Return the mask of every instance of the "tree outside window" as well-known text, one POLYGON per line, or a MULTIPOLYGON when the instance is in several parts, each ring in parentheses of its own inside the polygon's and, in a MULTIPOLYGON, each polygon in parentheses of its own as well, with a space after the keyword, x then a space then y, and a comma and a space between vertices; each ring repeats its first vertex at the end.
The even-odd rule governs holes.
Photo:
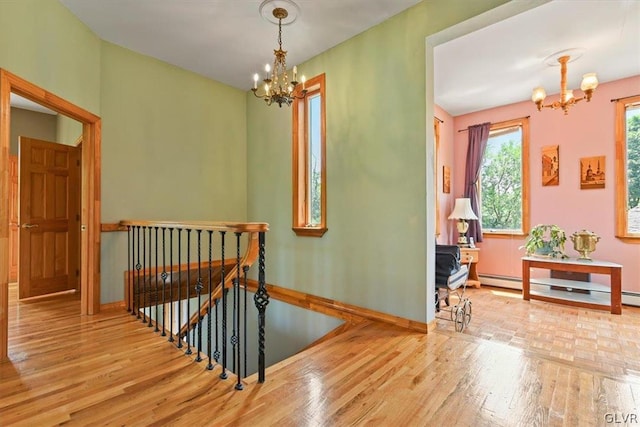
POLYGON ((486 235, 497 234, 523 234, 528 228, 528 218, 524 215, 526 203, 528 203, 528 119, 521 119, 492 125, 484 156, 479 179, 481 220, 483 231, 486 235))

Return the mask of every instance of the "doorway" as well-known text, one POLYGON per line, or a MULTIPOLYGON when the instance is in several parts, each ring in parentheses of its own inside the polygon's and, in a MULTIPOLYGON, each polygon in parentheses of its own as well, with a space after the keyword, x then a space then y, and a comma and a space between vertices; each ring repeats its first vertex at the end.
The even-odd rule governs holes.
POLYGON ((14 93, 77 121, 82 123, 81 186, 81 206, 80 213, 81 230, 80 247, 80 264, 81 315, 93 315, 99 311, 100 303, 100 169, 101 151, 101 118, 3 69, 0 69, 0 174, 2 181, 0 188, 0 199, 3 203, 0 207, 0 361, 8 361, 8 296, 9 244, 9 151, 10 129, 10 94, 14 93))

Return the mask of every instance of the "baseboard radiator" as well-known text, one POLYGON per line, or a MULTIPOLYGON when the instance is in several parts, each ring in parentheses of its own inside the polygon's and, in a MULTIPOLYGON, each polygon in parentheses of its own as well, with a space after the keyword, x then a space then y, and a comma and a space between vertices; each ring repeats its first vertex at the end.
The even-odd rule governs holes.
MULTIPOLYGON (((479 275, 482 285, 492 286, 518 290, 522 290, 522 279, 517 277, 494 275, 485 275, 481 274, 479 275)), ((623 291, 622 294, 622 303, 625 305, 635 306, 640 307, 640 293, 635 292, 623 291)))

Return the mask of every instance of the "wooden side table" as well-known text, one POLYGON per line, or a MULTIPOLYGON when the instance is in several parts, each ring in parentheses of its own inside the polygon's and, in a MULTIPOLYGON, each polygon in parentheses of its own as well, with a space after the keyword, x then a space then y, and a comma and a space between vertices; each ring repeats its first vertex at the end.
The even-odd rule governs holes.
POLYGON ((565 304, 578 307, 609 310, 613 314, 622 314, 621 289, 622 265, 606 261, 590 260, 522 257, 522 272, 523 300, 529 300, 534 299, 549 302, 565 304), (531 268, 536 268, 569 272, 609 275, 609 286, 591 282, 586 282, 574 280, 566 280, 555 278, 531 278, 530 272, 531 268))
POLYGON ((461 257, 461 263, 466 264, 471 262, 469 276, 467 281, 467 285, 479 288, 481 287, 481 283, 477 271, 476 266, 479 261, 480 249, 478 248, 474 248, 460 247, 461 257))

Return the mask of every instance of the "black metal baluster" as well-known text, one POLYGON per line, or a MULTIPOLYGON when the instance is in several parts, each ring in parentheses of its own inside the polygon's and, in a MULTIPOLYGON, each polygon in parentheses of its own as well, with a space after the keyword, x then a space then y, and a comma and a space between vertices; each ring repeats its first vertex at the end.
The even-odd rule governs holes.
POLYGON ((209 261, 208 292, 207 315, 207 349, 208 361, 207 370, 213 370, 212 357, 212 337, 211 333, 212 321, 211 322, 212 311, 211 307, 212 301, 212 287, 213 282, 212 273, 212 237, 213 231, 208 229, 209 239, 209 249, 208 253, 209 261))
POLYGON ((197 230, 198 261, 198 276, 196 288, 198 303, 197 307, 198 313, 197 340, 197 356, 195 360, 197 362, 202 361, 201 355, 202 347, 202 325, 201 292, 203 288, 201 270, 201 230, 197 230))
POLYGON ((148 327, 152 327, 152 306, 151 302, 152 292, 151 286, 152 288, 152 227, 148 227, 149 236, 148 241, 148 252, 149 262, 148 266, 149 266, 147 275, 149 287, 148 290, 148 312, 149 310, 148 317, 148 327))
POLYGON ((265 379, 265 315, 266 307, 269 302, 269 296, 266 289, 265 274, 265 232, 259 232, 259 257, 258 288, 254 297, 254 301, 258 311, 258 367, 259 383, 264 383, 265 379))
POLYGON ((170 295, 170 316, 169 320, 170 326, 170 332, 168 340, 170 342, 174 342, 173 332, 174 316, 174 302, 173 297, 174 277, 173 252, 173 228, 170 228, 169 238, 170 248, 169 250, 170 254, 170 287, 169 291, 170 295))
POLYGON ((224 258, 225 240, 225 231, 220 231, 221 236, 222 240, 221 244, 222 254, 222 269, 221 286, 222 308, 222 335, 221 339, 222 343, 222 371, 220 375, 221 380, 229 378, 226 372, 227 360, 227 346, 226 342, 227 338, 226 330, 227 316, 226 297, 225 280, 224 258))
POLYGON ((147 298, 146 263, 146 226, 142 226, 142 234, 143 238, 142 243, 142 257, 143 287, 143 301, 142 314, 143 312, 142 322, 146 324, 146 312, 147 298))
POLYGON ((248 264, 243 267, 244 279, 244 307, 243 305, 244 311, 244 318, 243 322, 244 330, 244 334, 243 338, 244 344, 244 357, 243 355, 244 363, 244 375, 247 376, 247 361, 248 357, 247 352, 248 347, 247 340, 247 306, 248 308, 247 299, 247 275, 249 268, 248 264))
POLYGON ((181 235, 182 229, 178 229, 178 294, 177 317, 178 321, 177 334, 176 332, 178 342, 177 345, 178 349, 183 347, 182 338, 180 334, 182 320, 181 313, 181 307, 182 303, 181 298, 182 276, 181 267, 181 235))
POLYGON ((136 265, 137 275, 135 287, 135 308, 137 319, 140 319, 140 272, 141 268, 140 259, 140 226, 136 226, 137 240, 136 238, 137 248, 137 260, 136 265))
POLYGON ((131 227, 127 225, 127 279, 126 298, 128 302, 127 309, 128 313, 132 311, 132 298, 131 292, 133 284, 132 278, 133 272, 133 264, 131 250, 131 227))
POLYGON ((159 317, 158 307, 159 303, 158 290, 159 286, 158 284, 159 274, 158 251, 158 226, 154 227, 155 235, 155 327, 154 331, 159 332, 158 324, 159 324, 159 317))
POLYGON ((232 339, 233 349, 235 352, 233 360, 234 370, 236 372, 237 380, 235 387, 236 390, 242 390, 243 388, 241 381, 242 376, 241 371, 241 362, 240 358, 241 350, 239 333, 240 335, 240 297, 241 259, 240 249, 241 243, 240 239, 241 237, 241 232, 236 232, 236 246, 237 250, 236 259, 236 277, 234 281, 234 285, 233 330, 232 339))
POLYGON ((165 234, 166 228, 162 226, 162 256, 163 270, 161 275, 162 283, 162 331, 161 336, 166 336, 166 327, 165 323, 166 317, 166 281, 167 277, 166 264, 165 234))
POLYGON ((191 345, 191 338, 189 334, 191 330, 190 317, 190 301, 191 273, 190 262, 191 246, 190 242, 191 236, 191 229, 187 229, 187 288, 186 305, 187 313, 186 332, 185 334, 187 342, 187 349, 184 353, 188 355, 192 354, 191 345))

